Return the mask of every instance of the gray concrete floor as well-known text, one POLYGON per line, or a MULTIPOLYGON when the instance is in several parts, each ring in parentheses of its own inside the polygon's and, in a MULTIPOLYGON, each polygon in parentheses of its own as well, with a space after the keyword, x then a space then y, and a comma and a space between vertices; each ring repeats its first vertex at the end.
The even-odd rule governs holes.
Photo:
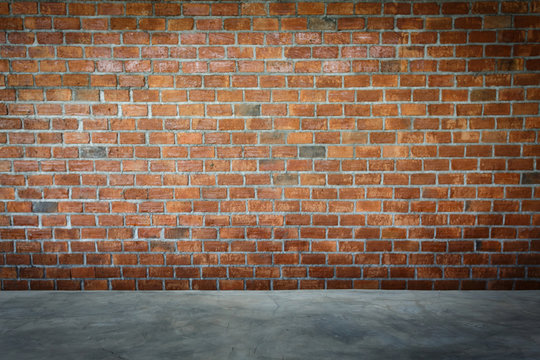
POLYGON ((415 292, 393 291, 296 291, 288 292, 0 292, 0 359, 298 359, 540 359, 540 292, 415 292))

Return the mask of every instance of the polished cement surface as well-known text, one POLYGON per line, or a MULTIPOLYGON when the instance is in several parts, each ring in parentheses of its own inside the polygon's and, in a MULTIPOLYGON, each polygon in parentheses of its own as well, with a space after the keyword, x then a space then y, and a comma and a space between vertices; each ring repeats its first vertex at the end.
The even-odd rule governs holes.
POLYGON ((476 359, 540 359, 540 292, 416 292, 394 291, 347 291, 248 292, 0 292, 0 359, 41 359, 476 359))

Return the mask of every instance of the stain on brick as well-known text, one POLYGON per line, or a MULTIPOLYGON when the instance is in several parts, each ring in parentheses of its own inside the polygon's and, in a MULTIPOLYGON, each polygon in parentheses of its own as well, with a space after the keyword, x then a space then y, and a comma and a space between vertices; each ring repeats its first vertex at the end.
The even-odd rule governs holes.
POLYGON ((80 148, 80 157, 83 158, 106 158, 107 154, 106 147, 98 146, 93 146, 91 147, 84 147, 80 148))
POLYGON ((326 148, 323 146, 307 146, 303 147, 299 147, 299 156, 302 158, 316 158, 325 157, 326 155, 326 148))
POLYGON ((165 230, 165 238, 170 239, 185 239, 189 238, 189 228, 169 228, 165 230))
POLYGON ((526 173, 522 174, 522 179, 521 183, 524 184, 540 184, 540 172, 533 172, 529 173, 526 173))
POLYGON ((523 67, 524 63, 523 59, 499 59, 497 63, 497 70, 500 71, 518 71, 523 70, 523 67))
POLYGON ((58 207, 58 203, 56 202, 33 202, 32 205, 32 211, 38 213, 50 213, 57 212, 58 207))
POLYGON ((297 185, 298 183, 298 175, 292 174, 275 174, 273 178, 274 184, 275 185, 297 185))
POLYGON ((74 99, 78 101, 99 101, 99 90, 80 89, 74 91, 74 99))
POLYGON ((471 91, 471 101, 492 101, 496 99, 496 90, 492 89, 477 89, 471 91))
POLYGON ((271 132, 265 132, 267 133, 262 133, 260 136, 260 142, 263 144, 281 144, 285 143, 285 134, 281 133, 271 132))
POLYGON ((152 252, 173 252, 176 250, 176 246, 175 242, 167 241, 151 241, 150 244, 150 248, 152 252))
POLYGON ((392 72, 390 73, 405 71, 407 70, 407 66, 406 62, 398 60, 391 60, 387 61, 382 61, 381 64, 381 71, 384 72, 392 72))
POLYGON ((476 240, 475 243, 476 247, 476 251, 481 251, 482 249, 483 242, 478 240, 476 240))
POLYGON ((312 30, 335 30, 336 28, 336 21, 333 19, 324 17, 324 18, 317 17, 313 17, 309 19, 309 29, 312 30))
POLYGON ((240 105, 236 105, 235 108, 235 115, 240 116, 260 116, 261 112, 261 106, 257 104, 242 104, 240 105))

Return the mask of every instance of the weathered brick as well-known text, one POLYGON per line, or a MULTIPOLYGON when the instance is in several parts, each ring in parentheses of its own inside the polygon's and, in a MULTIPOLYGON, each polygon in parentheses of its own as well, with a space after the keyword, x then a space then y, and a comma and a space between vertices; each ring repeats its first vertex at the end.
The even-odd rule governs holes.
POLYGON ((81 147, 80 150, 80 157, 83 158, 106 158, 107 156, 107 151, 106 147, 100 146, 94 146, 90 147, 81 147))
POLYGON ((314 158, 325 157, 326 155, 326 148, 323 146, 302 146, 304 147, 299 147, 299 156, 302 158, 314 158))
POLYGON ((522 175, 522 179, 521 183, 524 184, 540 184, 540 172, 533 172, 529 173, 523 173, 522 175))
POLYGON ((253 104, 242 104, 240 105, 235 105, 234 112, 235 115, 240 116, 260 116, 261 114, 261 105, 253 104))
POLYGON ((165 230, 165 237, 168 239, 185 239, 189 238, 189 228, 171 228, 165 230))
POLYGON ((273 181, 275 186, 276 185, 297 185, 298 183, 298 175, 292 174, 276 174, 278 175, 274 175, 273 181))
POLYGON ((331 18, 310 17, 309 20, 309 26, 308 26, 310 30, 336 30, 336 20, 331 18))
POLYGON ((46 201, 48 202, 33 202, 32 205, 32 211, 36 213, 56 213, 58 209, 58 203, 56 202, 52 202, 46 201))

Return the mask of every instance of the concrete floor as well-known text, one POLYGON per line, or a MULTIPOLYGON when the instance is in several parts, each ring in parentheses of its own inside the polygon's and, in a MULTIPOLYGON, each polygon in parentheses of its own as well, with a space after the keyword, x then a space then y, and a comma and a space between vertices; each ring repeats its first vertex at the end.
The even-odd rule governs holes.
POLYGON ((296 291, 286 292, 0 292, 0 359, 315 359, 540 359, 540 292, 419 292, 389 291, 296 291))

